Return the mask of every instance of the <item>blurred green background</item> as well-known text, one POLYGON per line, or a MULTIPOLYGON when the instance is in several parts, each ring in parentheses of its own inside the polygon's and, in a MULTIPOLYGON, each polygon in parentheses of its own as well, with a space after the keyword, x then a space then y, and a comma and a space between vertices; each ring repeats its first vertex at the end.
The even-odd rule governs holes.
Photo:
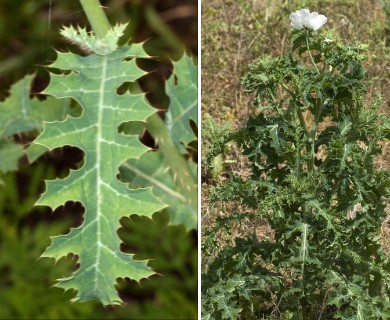
MULTIPOLYGON (((3 178, 5 183, 0 186, 0 319, 197 319, 197 231, 187 232, 184 227, 168 225, 168 216, 164 212, 155 214, 152 220, 135 216, 121 219, 122 226, 118 233, 123 241, 122 251, 136 253, 137 259, 151 259, 149 264, 158 274, 147 280, 142 280, 140 285, 128 279, 120 279, 116 285, 126 306, 105 308, 95 301, 84 303, 69 303, 75 292, 66 292, 53 286, 56 278, 70 275, 77 267, 75 257, 69 256, 60 260, 55 266, 52 259, 38 259, 50 242, 49 236, 67 233, 69 228, 81 224, 83 209, 80 204, 69 202, 52 212, 48 208, 32 206, 44 190, 44 179, 63 177, 82 160, 82 153, 75 148, 65 147, 46 154, 35 163, 27 167, 25 158, 20 160, 20 171, 6 174, 3 178)), ((60 37, 58 30, 63 25, 87 25, 86 19, 78 1, 42 0, 1 0, 0 5, 0 102, 7 97, 9 86, 27 74, 37 73, 32 90, 37 93, 48 84, 48 73, 40 66, 47 65, 55 59, 55 51, 78 50, 60 37)), ((130 21, 125 38, 137 42, 148 40, 145 47, 150 55, 159 56, 158 60, 140 62, 140 66, 151 73, 141 79, 140 84, 148 94, 149 101, 158 108, 163 109, 170 103, 164 92, 164 80, 169 77, 172 68, 169 58, 178 59, 184 50, 196 59, 197 49, 197 0, 108 0, 101 2, 111 23, 130 21)), ((30 135, 16 137, 20 142, 25 144, 35 137, 30 135)))

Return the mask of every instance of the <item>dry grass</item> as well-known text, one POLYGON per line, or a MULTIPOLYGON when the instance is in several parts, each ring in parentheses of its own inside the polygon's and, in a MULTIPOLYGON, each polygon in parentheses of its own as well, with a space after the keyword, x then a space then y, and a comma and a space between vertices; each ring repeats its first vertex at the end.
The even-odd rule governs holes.
MULTIPOLYGON (((369 44, 369 50, 366 62, 368 99, 375 97, 378 92, 384 97, 383 111, 390 115, 390 57, 389 47, 385 44, 386 33, 385 29, 386 19, 379 0, 337 0, 333 1, 297 0, 272 1, 268 0, 209 0, 202 2, 202 115, 209 114, 218 127, 228 123, 233 130, 242 126, 251 114, 250 97, 246 95, 240 83, 240 78, 247 72, 249 65, 264 55, 278 56, 286 53, 290 44, 290 36, 289 14, 299 8, 306 7, 324 14, 329 18, 325 28, 332 29, 349 43, 359 42, 369 44)), ((214 224, 216 217, 225 215, 233 210, 240 210, 234 204, 216 203, 211 206, 209 201, 214 185, 218 185, 233 172, 248 173, 248 167, 239 156, 239 150, 232 149, 225 156, 230 162, 224 165, 224 172, 215 180, 207 180, 202 186, 202 227, 207 227, 214 224)), ((234 226, 235 234, 250 233, 255 229, 256 233, 267 234, 268 230, 260 222, 259 226, 248 225, 244 223, 240 226, 234 226)), ((390 143, 383 143, 384 156, 375 161, 379 167, 390 169, 390 143)), ((202 134, 203 146, 208 146, 212 139, 205 130, 202 134)), ((231 241, 232 235, 222 235, 218 236, 221 244, 231 241)), ((384 234, 390 234, 390 230, 384 227, 384 234)), ((203 147, 203 156, 207 149, 203 147)))

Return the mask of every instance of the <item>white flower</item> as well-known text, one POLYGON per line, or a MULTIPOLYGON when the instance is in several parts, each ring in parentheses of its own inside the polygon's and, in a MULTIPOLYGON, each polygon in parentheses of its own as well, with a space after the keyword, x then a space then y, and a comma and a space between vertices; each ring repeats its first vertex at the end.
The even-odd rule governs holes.
POLYGON ((316 31, 324 25, 327 21, 327 17, 323 15, 319 15, 318 12, 314 12, 310 13, 311 12, 307 9, 300 9, 290 15, 291 24, 295 30, 296 29, 300 30, 304 27, 316 31))
POLYGON ((290 15, 291 24, 293 27, 294 28, 300 30, 304 27, 304 22, 306 23, 308 20, 309 15, 310 17, 310 11, 307 9, 301 9, 295 12, 290 15))

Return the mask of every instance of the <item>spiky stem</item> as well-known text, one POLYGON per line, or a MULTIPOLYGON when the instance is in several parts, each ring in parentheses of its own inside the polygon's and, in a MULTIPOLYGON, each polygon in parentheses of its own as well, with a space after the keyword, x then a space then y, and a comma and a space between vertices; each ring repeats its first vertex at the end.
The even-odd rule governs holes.
POLYGON ((306 44, 308 51, 309 56, 311 61, 317 72, 318 74, 319 72, 319 71, 315 62, 314 61, 313 57, 311 53, 311 51, 309 45, 308 39, 308 35, 306 35, 306 44))
POLYGON ((80 3, 96 36, 99 38, 103 38, 111 27, 106 15, 100 4, 99 0, 80 0, 80 3))

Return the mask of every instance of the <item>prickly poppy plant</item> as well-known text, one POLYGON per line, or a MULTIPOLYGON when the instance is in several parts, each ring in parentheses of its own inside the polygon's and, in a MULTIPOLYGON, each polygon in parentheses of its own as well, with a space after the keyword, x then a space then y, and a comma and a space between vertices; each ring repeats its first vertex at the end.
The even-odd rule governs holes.
POLYGON ((312 23, 309 11, 301 10, 292 15, 292 50, 284 57, 264 57, 252 65, 248 74, 241 80, 247 91, 254 96, 255 116, 248 120, 246 127, 225 137, 224 141, 217 143, 207 158, 211 160, 225 148, 226 142, 235 141, 251 163, 251 177, 244 179, 238 176, 215 190, 215 200, 235 201, 248 211, 232 213, 230 217, 222 219, 206 234, 209 238, 203 250, 214 240, 213 236, 223 228, 228 230, 228 221, 246 218, 252 221, 267 221, 272 236, 261 238, 249 234, 245 237, 235 239, 235 246, 226 245, 215 257, 210 259, 203 277, 203 319, 390 319, 390 262, 381 244, 381 227, 386 215, 385 207, 389 200, 390 172, 375 167, 374 159, 381 154, 380 141, 390 138, 390 120, 378 110, 382 101, 379 97, 371 101, 366 99, 363 83, 365 73, 362 65, 367 48, 363 45, 349 45, 329 33, 325 36, 317 33, 318 28, 326 19, 312 23))

